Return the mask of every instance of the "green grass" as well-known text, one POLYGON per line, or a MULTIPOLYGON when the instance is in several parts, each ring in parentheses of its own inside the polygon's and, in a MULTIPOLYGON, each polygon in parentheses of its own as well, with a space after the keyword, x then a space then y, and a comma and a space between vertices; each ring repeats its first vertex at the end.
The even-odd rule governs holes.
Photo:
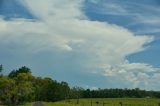
MULTIPOLYGON (((32 106, 33 103, 26 103, 22 105, 19 106, 32 106)), ((7 106, 5 105, 0 105, 1 106, 7 106)))
POLYGON ((46 106, 79 106, 81 105, 71 104, 73 103, 60 102, 44 102, 42 103, 46 106))
POLYGON ((26 103, 22 105, 20 106, 32 106, 33 103, 26 103))
MULTIPOLYGON (((160 106, 160 105, 157 105, 160 103, 160 99, 147 99, 131 98, 98 98, 96 99, 81 99, 79 100, 79 104, 77 105, 76 102, 77 104, 77 100, 73 99, 68 101, 52 102, 43 102, 44 106, 86 106, 91 106, 91 100, 92 102, 92 106, 116 106, 120 106, 120 102, 124 103, 123 104, 123 106, 160 106), (107 103, 105 104, 103 105, 103 103, 107 103)), ((32 106, 33 103, 25 103, 27 104, 21 105, 22 106, 32 106)), ((1 104, 0 106, 2 106, 1 104)))
MULTIPOLYGON (((101 99, 100 98, 96 99, 80 99, 79 102, 80 106, 91 106, 92 103, 92 106, 116 106, 120 106, 120 102, 122 102, 123 106, 158 106, 159 102, 160 104, 160 99, 147 99, 131 98, 103 98, 105 99, 101 98, 101 99), (104 105, 103 104, 104 102, 104 105)), ((75 104, 76 104, 77 100, 70 100, 70 103, 75 104)))

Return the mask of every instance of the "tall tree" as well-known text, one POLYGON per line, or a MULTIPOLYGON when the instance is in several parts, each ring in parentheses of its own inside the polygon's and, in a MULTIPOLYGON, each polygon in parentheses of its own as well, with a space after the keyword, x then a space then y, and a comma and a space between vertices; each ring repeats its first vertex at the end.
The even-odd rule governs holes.
POLYGON ((10 79, 6 77, 0 77, 0 101, 7 105, 12 105, 12 98, 13 92, 10 91, 13 91, 13 89, 15 85, 15 81, 12 79, 10 79))
POLYGON ((14 79, 6 77, 0 77, 0 101, 2 101, 5 105, 12 106, 18 106, 19 104, 25 102, 23 101, 28 101, 33 98, 34 93, 34 89, 32 81, 33 79, 33 75, 32 77, 31 73, 20 73, 15 77, 14 78, 14 79))
POLYGON ((1 74, 3 69, 3 65, 1 63, 0 68, 0 74, 1 74))
POLYGON ((10 72, 8 76, 11 78, 18 77, 16 76, 20 73, 31 73, 31 71, 28 67, 24 66, 18 69, 19 70, 14 70, 10 72))

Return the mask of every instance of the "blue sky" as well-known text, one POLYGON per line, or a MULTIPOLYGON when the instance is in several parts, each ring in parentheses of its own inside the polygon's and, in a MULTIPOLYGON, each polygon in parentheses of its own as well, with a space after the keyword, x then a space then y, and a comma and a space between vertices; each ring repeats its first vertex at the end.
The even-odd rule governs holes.
POLYGON ((46 77, 47 76, 60 81, 65 80, 72 86, 81 86, 87 88, 133 88, 137 87, 149 90, 160 90, 160 83, 158 82, 160 79, 160 59, 159 55, 160 51, 160 19, 160 4, 159 0, 79 0, 75 1, 71 0, 15 0, 1 0, 0 3, 0 64, 4 64, 4 72, 6 74, 12 70, 25 65, 31 68, 34 75, 46 77))

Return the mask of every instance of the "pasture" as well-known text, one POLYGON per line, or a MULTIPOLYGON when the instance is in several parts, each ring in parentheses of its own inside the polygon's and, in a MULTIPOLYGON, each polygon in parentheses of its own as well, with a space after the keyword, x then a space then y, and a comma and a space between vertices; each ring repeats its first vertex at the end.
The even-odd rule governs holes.
POLYGON ((160 106, 160 99, 153 99, 141 98, 143 99, 137 98, 98 98, 94 99, 80 99, 77 101, 78 100, 74 99, 58 102, 43 102, 44 106, 160 106), (77 103, 78 102, 78 105, 77 103))
MULTIPOLYGON (((154 99, 140 98, 142 99, 138 98, 95 98, 93 99, 82 99, 76 100, 78 99, 72 99, 63 101, 55 102, 43 102, 44 106, 160 106, 160 99, 154 99)), ((32 103, 27 103, 23 105, 20 106, 31 106, 34 104, 32 103)), ((0 105, 0 106, 4 106, 2 105, 0 105)))
POLYGON ((96 99, 85 99, 75 100, 75 99, 67 101, 71 103, 69 104, 77 104, 78 102, 79 106, 160 106, 160 99, 150 99, 144 98, 146 99, 134 98, 100 98, 96 99))

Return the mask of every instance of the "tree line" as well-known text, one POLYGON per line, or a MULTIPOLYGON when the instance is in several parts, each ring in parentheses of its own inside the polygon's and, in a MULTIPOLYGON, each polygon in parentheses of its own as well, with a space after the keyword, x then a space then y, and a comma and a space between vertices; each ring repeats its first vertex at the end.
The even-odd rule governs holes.
POLYGON ((141 90, 138 88, 133 89, 129 89, 125 88, 126 89, 121 89, 115 88, 117 89, 104 89, 92 90, 88 89, 83 91, 82 98, 160 98, 160 92, 158 91, 151 91, 141 90))
MULTIPOLYGON (((7 76, 5 76, 1 74, 0 77, 0 102, 1 102, 6 105, 11 106, 17 106, 25 102, 40 101, 45 101, 47 102, 52 101, 56 101, 63 100, 67 98, 70 91, 70 88, 66 82, 58 82, 55 80, 50 79, 52 78, 47 78, 37 77, 33 76, 30 69, 24 66, 24 67, 19 68, 18 70, 14 70, 10 72, 7 76)), ((2 64, 0 67, 0 72, 2 72, 2 64)))
POLYGON ((133 89, 100 89, 94 90, 86 89, 79 87, 70 87, 67 82, 61 81, 63 82, 59 82, 50 78, 46 77, 45 78, 33 76, 31 70, 27 67, 24 66, 16 70, 12 70, 8 75, 3 75, 2 73, 3 67, 4 66, 0 65, 0 102, 1 102, 6 105, 11 106, 17 106, 25 102, 41 101, 52 102, 62 100, 70 99, 89 98, 120 98, 127 97, 142 98, 146 97, 153 98, 160 98, 160 92, 156 91, 150 91, 140 90, 139 88, 133 89))

